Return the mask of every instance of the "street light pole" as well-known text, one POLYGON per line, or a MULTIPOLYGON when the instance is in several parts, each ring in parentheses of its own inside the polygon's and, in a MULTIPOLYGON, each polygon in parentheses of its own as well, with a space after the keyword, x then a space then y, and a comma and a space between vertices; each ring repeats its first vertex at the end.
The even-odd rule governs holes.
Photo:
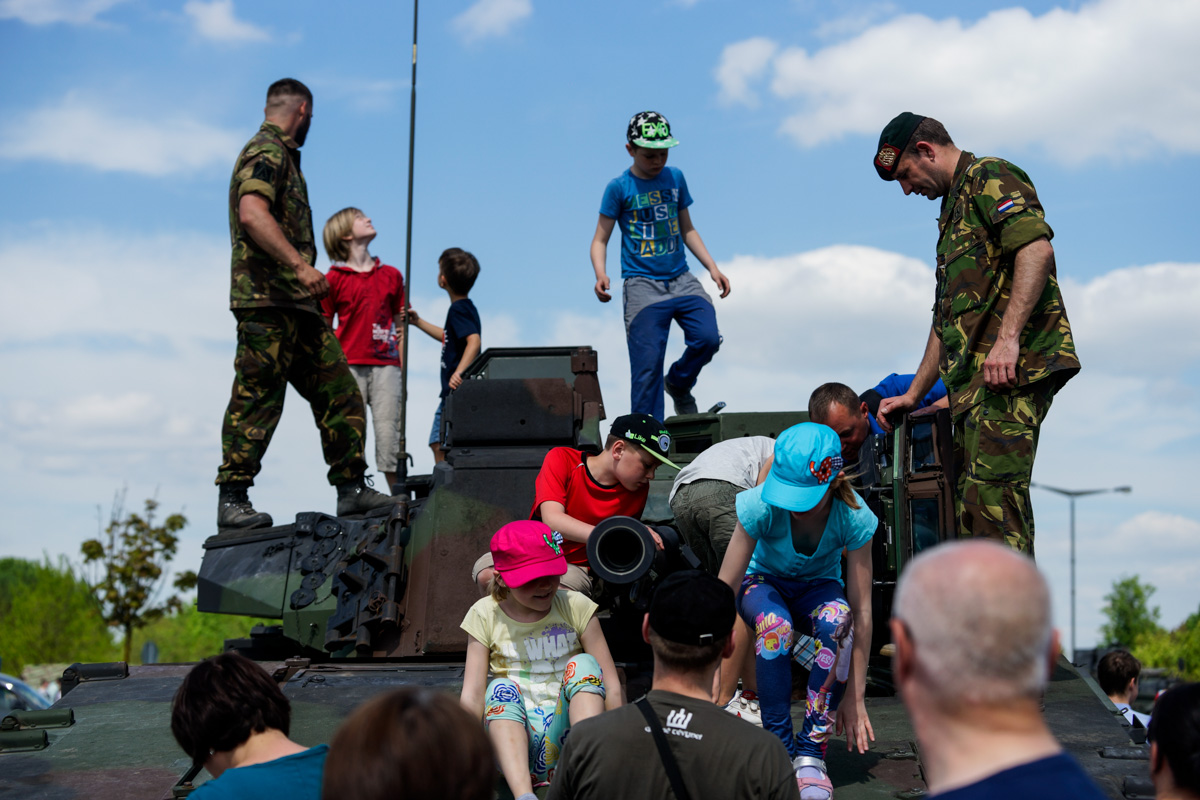
POLYGON ((1065 496, 1069 498, 1070 584, 1070 610, 1071 620, 1070 625, 1071 663, 1075 661, 1076 641, 1075 637, 1076 629, 1075 529, 1075 498, 1091 495, 1114 492, 1123 493, 1128 493, 1132 490, 1130 486, 1122 486, 1104 489, 1072 490, 1031 482, 1030 487, 1039 488, 1065 496))

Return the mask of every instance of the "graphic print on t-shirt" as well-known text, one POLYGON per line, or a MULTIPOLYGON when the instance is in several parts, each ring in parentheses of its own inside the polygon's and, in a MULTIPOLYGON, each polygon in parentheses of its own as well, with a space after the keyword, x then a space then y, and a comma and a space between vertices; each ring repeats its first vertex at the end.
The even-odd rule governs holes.
POLYGON ((643 192, 633 196, 629 208, 630 214, 625 233, 635 242, 638 255, 644 257, 654 257, 672 254, 678 251, 680 231, 678 217, 679 188, 643 192))
POLYGON ((556 623, 545 627, 539 635, 525 637, 523 641, 527 662, 556 661, 570 653, 576 648, 578 636, 577 632, 566 625, 556 623))

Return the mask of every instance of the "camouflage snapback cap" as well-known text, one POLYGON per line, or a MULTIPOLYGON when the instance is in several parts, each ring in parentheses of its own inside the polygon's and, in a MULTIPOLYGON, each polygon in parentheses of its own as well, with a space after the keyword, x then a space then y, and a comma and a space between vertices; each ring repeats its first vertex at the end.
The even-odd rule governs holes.
POLYGON ((917 127, 926 118, 909 112, 903 112, 891 120, 882 131, 873 163, 879 176, 886 181, 895 180, 895 172, 899 160, 917 127))

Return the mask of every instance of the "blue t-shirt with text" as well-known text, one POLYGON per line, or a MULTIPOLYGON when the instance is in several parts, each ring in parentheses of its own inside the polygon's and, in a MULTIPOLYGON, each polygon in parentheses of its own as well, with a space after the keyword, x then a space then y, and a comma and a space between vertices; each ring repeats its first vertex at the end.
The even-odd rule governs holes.
POLYGON ((693 202, 681 170, 667 165, 653 180, 638 179, 629 169, 608 183, 601 203, 600 214, 615 219, 622 235, 621 278, 645 277, 657 280, 669 280, 688 270, 678 216, 679 209, 689 207, 693 202))
POLYGON ((467 337, 472 334, 481 334, 481 321, 476 308, 470 299, 465 298, 452 303, 448 311, 444 327, 443 344, 441 356, 441 378, 442 388, 441 397, 446 397, 450 393, 449 382, 451 377, 456 369, 465 349, 467 337))

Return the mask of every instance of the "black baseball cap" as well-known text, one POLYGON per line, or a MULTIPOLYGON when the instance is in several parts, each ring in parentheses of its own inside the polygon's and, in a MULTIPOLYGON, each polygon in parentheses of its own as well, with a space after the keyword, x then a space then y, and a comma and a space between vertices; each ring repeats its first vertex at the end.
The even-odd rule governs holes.
POLYGON ((664 149, 674 147, 680 143, 672 136, 669 122, 662 114, 652 111, 643 111, 632 117, 627 128, 627 140, 630 144, 651 149, 664 149))
POLYGON ((635 442, 661 462, 674 469, 679 470, 678 466, 665 457, 670 448, 671 437, 662 422, 647 414, 627 414, 615 419, 610 429, 610 436, 631 440, 635 442))
POLYGON ((701 570, 687 570, 669 574, 656 588, 649 607, 649 627, 663 639, 681 644, 697 646, 711 644, 726 637, 732 630, 736 615, 734 594, 731 588, 716 577, 701 570))
POLYGON ((892 119, 882 131, 873 163, 879 176, 886 181, 895 180, 895 171, 901 156, 908 145, 917 127, 926 117, 907 112, 903 112, 892 119))

